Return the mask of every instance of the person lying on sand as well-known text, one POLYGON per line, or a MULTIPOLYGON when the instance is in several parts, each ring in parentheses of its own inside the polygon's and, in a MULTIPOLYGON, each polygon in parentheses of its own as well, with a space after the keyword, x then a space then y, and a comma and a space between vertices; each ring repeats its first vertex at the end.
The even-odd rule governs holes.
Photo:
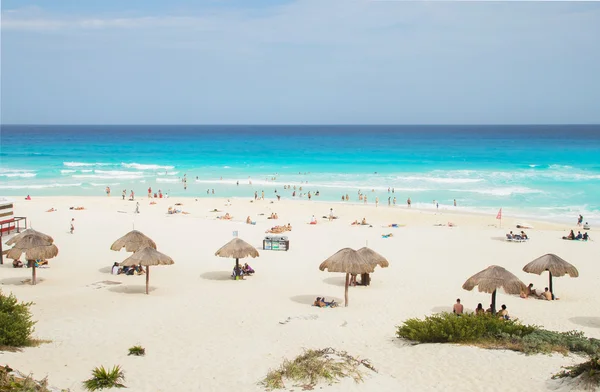
POLYGON ((390 233, 386 234, 382 234, 382 238, 386 238, 393 237, 393 233, 390 233))
POLYGON ((85 210, 85 208, 81 206, 77 207, 71 207, 68 209, 73 210, 85 210))
POLYGON ((152 201, 148 204, 153 205, 158 204, 154 201, 152 201))
POLYGON ((45 212, 54 212, 58 210, 54 208, 53 208, 50 209, 45 212))
POLYGON ((317 297, 313 304, 313 306, 321 307, 325 307, 326 305, 324 301, 323 301, 321 297, 317 297))
POLYGON ((279 226, 275 226, 265 232, 267 233, 271 233, 278 234, 283 233, 289 231, 291 231, 291 225, 289 224, 287 225, 279 226))
POLYGON ((250 216, 248 216, 246 220, 246 224, 250 224, 253 225, 257 223, 253 221, 252 221, 250 216))
POLYGON ((227 213, 223 216, 216 217, 219 219, 222 220, 231 220, 232 218, 232 216, 228 213, 227 213))
POLYGON ((388 227, 396 228, 399 227, 398 224, 394 223, 390 224, 389 223, 388 227))

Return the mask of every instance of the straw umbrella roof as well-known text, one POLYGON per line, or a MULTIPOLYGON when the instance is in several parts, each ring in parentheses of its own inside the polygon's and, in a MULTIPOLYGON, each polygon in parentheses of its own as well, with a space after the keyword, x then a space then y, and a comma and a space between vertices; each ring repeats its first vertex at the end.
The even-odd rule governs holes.
POLYGON ((514 275, 502 267, 493 265, 486 269, 472 276, 463 284, 462 288, 466 290, 470 291, 477 285, 480 292, 492 293, 499 288, 503 288, 507 294, 519 295, 526 288, 525 284, 514 275))
POLYGON ((16 260, 20 258, 24 252, 27 260, 42 260, 52 258, 58 255, 58 248, 53 244, 40 237, 33 235, 28 235, 21 238, 7 253, 7 257, 16 260))
POLYGON ((541 275, 544 272, 549 271, 553 276, 558 277, 563 276, 567 274, 571 277, 578 277, 579 275, 578 270, 574 266, 558 256, 554 254, 546 254, 528 263, 523 269, 523 271, 530 273, 541 275))
POLYGON ((22 232, 21 233, 16 235, 7 241, 5 244, 10 246, 15 244, 25 237, 29 235, 32 235, 37 236, 45 240, 46 242, 53 243, 54 241, 52 237, 41 232, 31 229, 27 229, 22 232))
POLYGON ((385 257, 371 249, 367 247, 362 247, 357 252, 365 259, 371 264, 373 264, 374 267, 378 265, 383 268, 389 267, 389 262, 385 257))
POLYGON ((156 243, 151 239, 139 231, 133 230, 128 233, 114 242, 111 247, 111 250, 119 251, 123 248, 125 248, 127 252, 135 252, 143 248, 148 246, 156 249, 156 243))
POLYGON ((160 252, 149 246, 147 246, 139 250, 119 264, 122 266, 134 266, 139 265, 146 266, 167 265, 171 265, 175 262, 168 256, 160 252))
POLYGON ((344 248, 337 252, 320 264, 319 268, 322 272, 326 269, 330 272, 340 272, 354 274, 370 273, 374 272, 374 264, 372 264, 358 252, 350 248, 344 248))
POLYGON ((237 258, 235 259, 250 257, 255 258, 259 256, 258 250, 248 243, 241 239, 236 237, 215 252, 215 256, 225 257, 232 258, 237 258))

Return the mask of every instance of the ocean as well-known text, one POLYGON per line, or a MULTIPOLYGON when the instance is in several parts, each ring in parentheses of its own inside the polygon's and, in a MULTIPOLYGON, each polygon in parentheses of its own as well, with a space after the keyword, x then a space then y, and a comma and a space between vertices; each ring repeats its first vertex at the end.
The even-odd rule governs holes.
POLYGON ((342 196, 348 194, 351 202, 358 203, 358 191, 365 193, 372 204, 377 196, 382 206, 395 198, 402 207, 410 196, 414 207, 434 209, 434 199, 441 210, 452 209, 496 214, 501 207, 505 215, 574 223, 580 213, 591 224, 600 225, 600 125, 418 126, 178 126, 1 125, 0 196, 104 195, 106 186, 111 186, 113 196, 119 197, 123 189, 134 190, 138 196, 146 196, 148 186, 173 196, 208 197, 253 197, 255 191, 271 198, 278 194, 285 199, 293 198, 291 190, 284 189, 284 185, 296 186, 296 198, 307 198, 299 194, 320 192, 313 200, 340 201, 342 196), (184 175, 187 180, 187 190, 183 183, 184 175))

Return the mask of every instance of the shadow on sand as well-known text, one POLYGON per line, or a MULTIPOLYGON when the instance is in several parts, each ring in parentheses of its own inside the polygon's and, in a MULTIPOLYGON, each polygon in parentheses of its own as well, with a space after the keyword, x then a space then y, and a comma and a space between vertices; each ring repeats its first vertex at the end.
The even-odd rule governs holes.
MULTIPOLYGON (((145 294, 146 286, 144 285, 119 285, 121 286, 117 286, 108 288, 108 291, 119 293, 130 294, 145 294)), ((149 286, 149 292, 152 292, 156 290, 156 288, 151 286, 149 286)))
POLYGON ((209 280, 220 281, 234 281, 231 277, 231 272, 223 271, 214 271, 210 272, 207 272, 200 275, 201 278, 209 280))
MULTIPOLYGON (((0 285, 31 285, 31 277, 28 278, 24 276, 24 277, 7 278, 7 279, 0 280, 0 285)), ((36 281, 37 283, 35 284, 39 284, 45 281, 45 279, 37 277, 36 281)))
POLYGON ((99 269, 98 272, 105 273, 112 273, 112 267, 110 266, 108 267, 104 267, 99 269))
POLYGON ((593 328, 600 328, 600 317, 573 317, 568 320, 575 324, 582 326, 593 328))

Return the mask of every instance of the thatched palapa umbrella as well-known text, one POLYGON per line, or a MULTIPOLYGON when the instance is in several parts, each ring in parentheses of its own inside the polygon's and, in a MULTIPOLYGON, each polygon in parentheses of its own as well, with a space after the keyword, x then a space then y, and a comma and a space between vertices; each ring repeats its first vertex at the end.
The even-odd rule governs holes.
POLYGON ((119 264, 125 266, 133 266, 140 265, 146 267, 146 294, 150 293, 149 292, 149 279, 150 271, 149 267, 159 265, 169 265, 174 264, 174 261, 168 256, 160 252, 149 246, 137 250, 132 256, 131 256, 119 264))
POLYGON ((235 271, 237 277, 239 274, 239 259, 249 257, 255 258, 259 256, 258 250, 251 245, 241 239, 236 237, 215 252, 215 256, 230 258, 236 258, 236 264, 235 271))
POLYGON ((45 240, 45 241, 49 243, 53 243, 54 241, 52 237, 43 233, 30 228, 25 230, 19 234, 16 235, 7 241, 6 242, 5 244, 10 246, 15 244, 21 239, 29 235, 33 235, 41 238, 45 240))
MULTIPOLYGON (((362 247, 357 252, 371 264, 373 265, 373 267, 379 266, 382 268, 388 268, 389 264, 388 260, 382 255, 367 247, 362 247)), ((366 285, 370 285, 370 280, 369 273, 365 273, 361 275, 361 284, 366 285)))
POLYGON ((579 275, 578 270, 574 266, 558 256, 554 254, 545 254, 524 266, 523 271, 530 273, 541 275, 545 271, 549 271, 549 290, 553 299, 555 298, 553 290, 553 276, 560 277, 567 274, 571 277, 578 277, 579 275))
POLYGON ((135 252, 145 247, 157 248, 156 243, 151 239, 139 231, 133 230, 128 233, 114 242, 111 247, 111 250, 119 251, 123 248, 125 248, 127 252, 135 252))
POLYGON ((462 288, 466 290, 470 291, 476 286, 478 286, 479 292, 492 293, 492 302, 491 306, 493 315, 496 311, 496 292, 498 288, 503 288, 507 294, 519 295, 523 291, 526 289, 525 284, 514 275, 502 267, 493 265, 486 269, 472 276, 463 284, 462 288))
POLYGON ((345 286, 345 306, 348 307, 348 285, 349 287, 350 274, 355 274, 372 273, 374 270, 374 265, 370 263, 356 251, 350 248, 344 248, 337 252, 320 264, 319 268, 322 272, 326 269, 330 272, 341 272, 346 273, 345 286))
POLYGON ((45 260, 57 256, 58 252, 58 248, 53 244, 47 241, 42 237, 30 234, 26 236, 21 237, 8 252, 7 257, 17 261, 24 252, 27 261, 33 261, 32 268, 32 285, 36 285, 36 271, 35 260, 45 260))

